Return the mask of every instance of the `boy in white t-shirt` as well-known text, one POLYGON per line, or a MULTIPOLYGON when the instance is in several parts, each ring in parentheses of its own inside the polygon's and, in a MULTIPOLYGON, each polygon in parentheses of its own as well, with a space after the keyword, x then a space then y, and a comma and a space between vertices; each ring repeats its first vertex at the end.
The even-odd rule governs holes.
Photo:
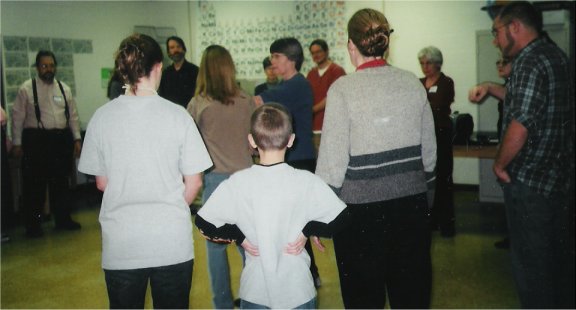
POLYGON ((316 291, 309 268, 310 259, 306 251, 302 251, 302 247, 295 253, 289 247, 291 241, 303 238, 302 230, 307 234, 329 236, 342 221, 346 205, 340 200, 325 182, 310 172, 292 168, 284 162, 284 156, 288 147, 292 147, 295 137, 292 131, 292 122, 288 112, 282 105, 271 103, 259 107, 251 117, 251 133, 248 137, 251 146, 258 149, 260 160, 259 164, 237 172, 219 186, 196 216, 196 224, 204 235, 212 240, 225 239, 232 239, 241 244, 247 249, 246 262, 241 277, 240 288, 241 308, 316 308, 316 291))

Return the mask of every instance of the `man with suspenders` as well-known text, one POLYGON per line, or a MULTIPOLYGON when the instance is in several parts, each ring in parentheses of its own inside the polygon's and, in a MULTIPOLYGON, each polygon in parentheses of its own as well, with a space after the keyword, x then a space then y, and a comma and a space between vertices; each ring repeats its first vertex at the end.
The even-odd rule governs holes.
POLYGON ((26 236, 34 238, 43 236, 43 231, 41 225, 41 211, 45 201, 47 187, 50 199, 50 207, 55 220, 55 228, 61 230, 77 230, 81 228, 80 224, 72 220, 70 216, 70 203, 68 191, 68 180, 74 164, 74 155, 79 156, 81 149, 81 137, 79 121, 76 104, 69 87, 54 78, 56 71, 57 62, 54 54, 50 51, 39 51, 36 56, 35 66, 38 76, 23 83, 19 90, 13 105, 12 118, 13 155, 22 159, 23 197, 23 212, 26 228, 26 236))

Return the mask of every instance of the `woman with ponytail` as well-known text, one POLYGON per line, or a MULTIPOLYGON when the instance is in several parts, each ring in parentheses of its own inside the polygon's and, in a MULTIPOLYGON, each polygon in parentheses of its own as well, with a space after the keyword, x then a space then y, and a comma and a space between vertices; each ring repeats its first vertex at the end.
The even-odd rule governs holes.
POLYGON ((433 117, 424 89, 416 76, 409 72, 389 65, 384 57, 389 46, 392 30, 384 15, 372 9, 362 9, 354 14, 348 24, 348 53, 356 71, 335 81, 328 93, 316 174, 325 180, 348 206, 350 220, 348 228, 334 235, 334 244, 343 300, 345 308, 385 308, 387 295, 390 308, 428 308, 430 299, 431 275, 429 214, 429 193, 432 189, 436 156, 436 148, 433 117))
POLYGON ((110 304, 110 308, 143 308, 148 284, 151 288, 153 308, 189 309, 189 298, 191 286, 194 254, 190 213, 189 207, 202 185, 201 173, 212 165, 209 155, 193 120, 184 108, 158 96, 157 91, 161 79, 163 55, 160 46, 153 38, 141 34, 134 34, 123 40, 115 56, 115 68, 125 84, 125 93, 96 110, 88 126, 79 168, 84 173, 96 176, 96 185, 104 194, 99 219, 102 231, 102 261, 110 304))

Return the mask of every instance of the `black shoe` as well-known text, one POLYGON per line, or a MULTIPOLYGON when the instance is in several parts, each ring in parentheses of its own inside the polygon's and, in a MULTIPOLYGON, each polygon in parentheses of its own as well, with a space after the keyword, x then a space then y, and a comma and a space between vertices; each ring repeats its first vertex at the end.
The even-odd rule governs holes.
POLYGON ((40 238, 44 236, 44 233, 41 227, 35 227, 33 228, 28 228, 26 231, 26 237, 31 238, 40 238))
POLYGON ((42 222, 47 223, 45 222, 50 222, 52 218, 52 215, 49 213, 45 214, 42 214, 39 216, 42 222))
POLYGON ((11 240, 8 234, 6 233, 2 233, 1 236, 1 243, 5 243, 10 241, 11 240))
POLYGON ((235 299, 233 303, 234 305, 234 307, 239 308, 241 307, 241 299, 237 298, 239 299, 235 299))
POLYGON ((508 238, 505 238, 501 240, 494 243, 494 246, 498 249, 509 249, 510 245, 510 242, 508 238))
POLYGON ((75 230, 79 230, 81 229, 81 225, 79 223, 72 220, 69 220, 62 223, 56 224, 55 229, 58 230, 67 230, 71 231, 75 230))

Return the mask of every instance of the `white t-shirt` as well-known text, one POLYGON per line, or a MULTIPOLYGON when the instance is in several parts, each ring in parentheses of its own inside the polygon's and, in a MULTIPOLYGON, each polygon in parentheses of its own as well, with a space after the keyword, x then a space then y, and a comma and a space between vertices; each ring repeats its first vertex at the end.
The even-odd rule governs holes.
POLYGON ((87 174, 107 177, 108 183, 104 193, 99 219, 102 230, 103 253, 102 265, 105 270, 132 269, 163 266, 184 262, 194 258, 191 219, 189 208, 184 198, 183 175, 193 175, 203 171, 212 165, 209 155, 193 120, 184 108, 158 96, 140 97, 123 95, 104 105, 95 112, 88 126, 78 170, 87 174))
POLYGON ((241 275, 240 298, 250 302, 274 308, 293 308, 303 304, 315 297, 316 293, 309 268, 311 260, 305 250, 299 255, 291 255, 283 252, 288 243, 295 241, 306 224, 311 221, 330 223, 346 206, 320 178, 307 171, 295 169, 284 163, 271 166, 256 165, 233 174, 229 179, 221 183, 198 213, 202 218, 219 228, 226 223, 237 225, 251 243, 258 246, 260 255, 255 257, 246 252, 246 263, 241 275))

